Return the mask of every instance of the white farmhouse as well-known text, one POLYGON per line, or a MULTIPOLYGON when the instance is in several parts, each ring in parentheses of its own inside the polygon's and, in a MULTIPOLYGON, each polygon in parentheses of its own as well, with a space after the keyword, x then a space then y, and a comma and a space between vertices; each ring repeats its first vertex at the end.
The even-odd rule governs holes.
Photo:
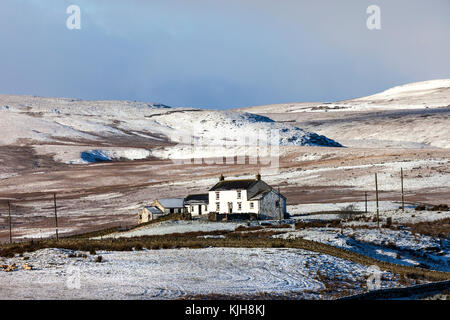
POLYGON ((261 175, 257 174, 255 179, 225 180, 223 175, 219 178, 219 182, 209 190, 209 212, 213 212, 221 214, 255 214, 260 219, 283 219, 286 214, 286 198, 266 183, 261 180, 261 175))

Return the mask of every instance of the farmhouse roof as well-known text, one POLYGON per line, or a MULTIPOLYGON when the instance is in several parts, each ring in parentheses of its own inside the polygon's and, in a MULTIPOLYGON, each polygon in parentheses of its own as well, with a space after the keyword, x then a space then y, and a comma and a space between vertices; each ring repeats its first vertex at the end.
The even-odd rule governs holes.
POLYGON ((183 208, 184 206, 184 198, 161 198, 156 200, 165 208, 183 208))
POLYGON ((209 201, 209 195, 207 194, 191 194, 193 195, 188 195, 185 199, 185 204, 188 203, 208 203, 209 201))
MULTIPOLYGON (((278 191, 272 188, 268 188, 270 189, 261 190, 250 198, 249 200, 259 200, 265 197, 268 193, 272 191, 273 190, 278 196, 278 191)), ((284 196, 280 193, 280 197, 286 200, 286 197, 284 196)))
POLYGON ((270 187, 269 189, 263 190, 260 191, 250 198, 249 200, 259 200, 261 199, 268 193, 272 190, 270 187))
POLYGON ((256 183, 259 181, 256 179, 241 179, 239 180, 224 180, 220 181, 209 190, 211 191, 215 191, 234 190, 246 190, 248 189, 256 183))
POLYGON ((157 208, 158 207, 150 206, 145 206, 145 207, 150 213, 155 214, 160 214, 163 212, 157 208))

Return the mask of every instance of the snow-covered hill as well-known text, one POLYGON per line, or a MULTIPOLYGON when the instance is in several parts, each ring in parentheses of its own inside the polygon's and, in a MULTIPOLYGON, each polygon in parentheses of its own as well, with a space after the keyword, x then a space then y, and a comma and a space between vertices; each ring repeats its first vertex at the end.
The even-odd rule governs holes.
POLYGON ((261 114, 266 113, 297 112, 331 112, 354 111, 376 111, 387 110, 410 109, 435 108, 450 107, 450 79, 439 79, 407 84, 391 88, 379 93, 365 97, 335 102, 310 102, 280 104, 242 108, 238 110, 261 114))
MULTIPOLYGON (((161 104, 126 101, 90 101, 60 98, 44 98, 28 96, 20 96, 0 95, 0 145, 34 145, 36 149, 43 150, 43 145, 55 145, 74 146, 70 150, 66 148, 65 153, 77 152, 76 158, 61 155, 61 150, 52 149, 56 158, 63 159, 67 162, 84 162, 113 159, 140 159, 150 155, 165 158, 191 156, 182 146, 194 144, 213 146, 235 145, 242 146, 257 141, 261 145, 342 146, 330 139, 288 124, 277 123, 266 117, 238 111, 223 111, 186 108, 172 108, 161 104), (149 153, 138 149, 147 150, 156 146, 160 147, 149 153), (113 148, 121 147, 120 152, 113 148), (129 146, 130 150, 122 149, 129 146)), ((215 156, 218 149, 214 149, 215 156)), ((222 148, 223 152, 228 152, 222 148)))
POLYGON ((423 96, 428 96, 434 94, 444 99, 440 101, 444 103, 449 102, 448 95, 450 87, 450 79, 441 79, 439 80, 432 80, 420 82, 411 83, 399 86, 394 87, 377 94, 353 100, 354 101, 379 100, 387 100, 405 98, 409 98, 423 96))
POLYGON ((330 103, 297 103, 274 105, 246 108, 239 110, 267 116, 278 122, 288 122, 336 140, 349 147, 394 148, 392 147, 409 148, 427 148, 431 147, 450 148, 450 78, 441 80, 433 80, 408 84, 392 88, 377 94, 356 99, 330 103))

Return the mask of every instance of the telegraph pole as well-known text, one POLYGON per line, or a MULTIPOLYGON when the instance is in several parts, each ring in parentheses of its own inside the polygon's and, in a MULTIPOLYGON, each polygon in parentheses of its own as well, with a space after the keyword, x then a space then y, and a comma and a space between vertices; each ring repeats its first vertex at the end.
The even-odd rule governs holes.
POLYGON ((282 218, 281 209, 281 199, 280 188, 278 185, 278 201, 279 207, 278 205, 279 209, 279 220, 281 223, 282 218))
POLYGON ((378 191, 377 174, 376 172, 375 174, 375 178, 376 194, 376 203, 377 219, 377 227, 379 230, 379 204, 378 191))
POLYGON ((55 223, 56 237, 57 242, 58 240, 58 223, 57 214, 56 197, 56 193, 52 194, 54 195, 54 207, 55 219, 55 223))
POLYGON ((403 213, 404 211, 404 191, 403 176, 403 170, 401 167, 401 194, 402 208, 403 213))
POLYGON ((11 218, 11 205, 9 199, 8 201, 8 209, 9 225, 9 239, 11 244, 12 242, 12 229, 11 225, 12 227, 11 218))
POLYGON ((365 192, 365 213, 369 212, 368 211, 367 204, 367 192, 365 192))

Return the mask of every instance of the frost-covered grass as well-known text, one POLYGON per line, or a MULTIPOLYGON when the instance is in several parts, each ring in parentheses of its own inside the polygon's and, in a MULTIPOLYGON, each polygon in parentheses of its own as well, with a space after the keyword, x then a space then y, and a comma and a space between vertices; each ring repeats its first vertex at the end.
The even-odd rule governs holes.
MULTIPOLYGON (((69 258, 70 250, 56 249, 44 249, 25 255, 29 257, 28 263, 34 266, 34 270, 28 271, 20 268, 16 271, 1 274, 0 299, 174 299, 189 295, 200 295, 217 294, 234 295, 243 294, 304 292, 307 298, 328 298, 320 293, 327 288, 332 291, 332 287, 344 285, 354 292, 362 292, 366 290, 366 279, 371 274, 369 268, 346 260, 299 249, 206 248, 201 249, 151 250, 127 252, 113 252, 99 251, 95 254, 103 256, 103 262, 95 263, 96 256, 87 254, 86 258, 69 258), (75 285, 79 275, 79 288, 75 285)), ((382 272, 382 287, 398 286, 390 272, 382 272)), ((2 262, 22 264, 20 258, 11 258, 2 262)))
MULTIPOLYGON (((359 213, 365 211, 365 202, 324 203, 310 204, 303 204, 287 206, 287 210, 292 216, 294 220, 310 221, 311 220, 329 220, 340 219, 340 212, 350 205, 354 205, 355 215, 362 217, 368 217, 373 218, 376 214, 376 201, 368 201, 368 213, 359 213)), ((380 220, 384 222, 387 218, 391 218, 393 223, 402 224, 407 224, 439 220, 443 219, 450 218, 450 211, 429 211, 431 210, 418 211, 414 210, 415 205, 405 204, 405 211, 399 210, 400 203, 391 201, 379 201, 379 214, 380 220)), ((372 222, 353 221, 352 224, 369 225, 375 226, 372 222)))
POLYGON ((439 239, 423 235, 415 235, 406 230, 393 230, 384 228, 380 229, 354 228, 331 228, 324 227, 320 228, 310 228, 288 232, 272 236, 278 238, 290 239, 301 238, 331 245, 342 248, 374 258, 378 260, 404 265, 425 267, 430 269, 450 272, 450 241, 447 239, 439 239))
MULTIPOLYGON (((15 238, 22 239, 44 239, 57 236, 56 235, 56 233, 55 228, 27 228, 26 230, 27 234, 19 236, 15 236, 15 238)), ((73 229, 69 228, 59 228, 58 232, 60 233, 58 234, 68 233, 73 231, 73 229)))
POLYGON ((375 188, 374 173, 378 172, 378 186, 380 191, 396 190, 400 190, 400 171, 402 167, 405 172, 410 172, 410 175, 405 175, 405 188, 408 190, 414 190, 434 187, 439 188, 448 185, 449 179, 448 173, 444 172, 434 172, 426 176, 413 175, 415 168, 430 169, 434 166, 440 166, 450 164, 450 160, 446 159, 429 159, 425 160, 397 161, 388 161, 374 164, 352 165, 336 165, 328 167, 314 168, 301 170, 293 169, 278 173, 275 179, 288 181, 289 184, 298 186, 309 185, 313 179, 315 185, 330 186, 341 186, 352 187, 358 190, 367 190, 368 186, 375 188), (337 175, 337 179, 330 179, 329 174, 337 175))
POLYGON ((238 223, 229 222, 225 223, 221 222, 213 222, 201 220, 170 220, 141 227, 130 231, 115 233, 102 237, 105 238, 112 238, 148 236, 157 235, 161 235, 192 232, 206 232, 222 230, 233 231, 236 227, 247 224, 244 222, 236 222, 238 223))

